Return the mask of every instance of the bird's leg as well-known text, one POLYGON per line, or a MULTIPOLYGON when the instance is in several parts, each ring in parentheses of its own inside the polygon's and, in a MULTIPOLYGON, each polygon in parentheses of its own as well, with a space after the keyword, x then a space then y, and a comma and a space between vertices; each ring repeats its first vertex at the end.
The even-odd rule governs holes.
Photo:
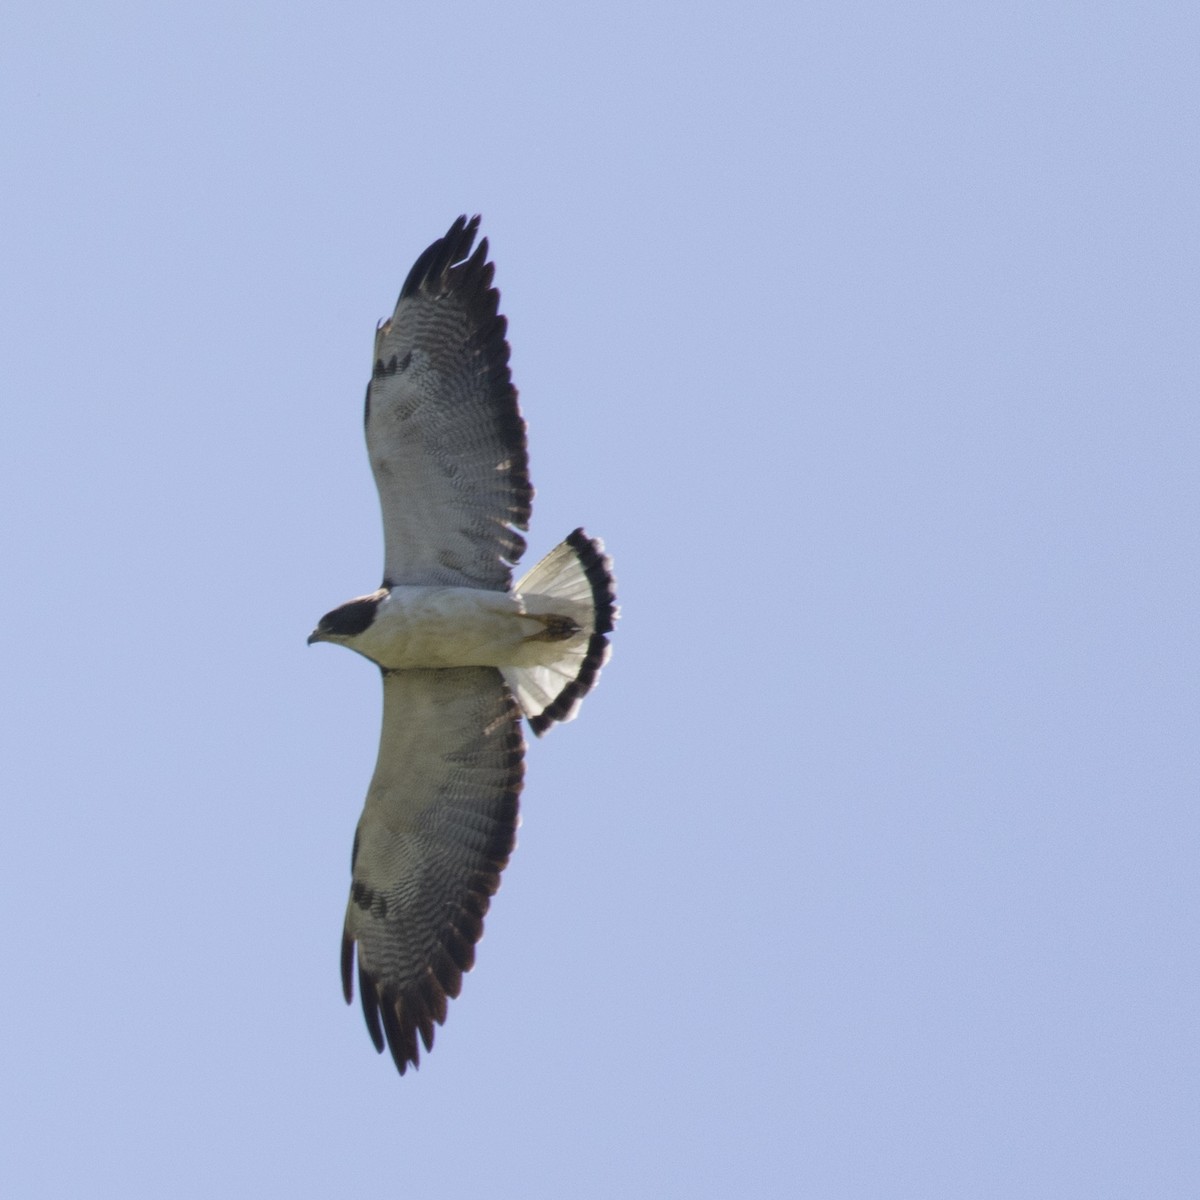
POLYGON ((540 623, 543 629, 522 639, 527 642, 536 641, 555 642, 567 640, 579 633, 580 627, 572 618, 557 614, 527 614, 525 616, 540 623))

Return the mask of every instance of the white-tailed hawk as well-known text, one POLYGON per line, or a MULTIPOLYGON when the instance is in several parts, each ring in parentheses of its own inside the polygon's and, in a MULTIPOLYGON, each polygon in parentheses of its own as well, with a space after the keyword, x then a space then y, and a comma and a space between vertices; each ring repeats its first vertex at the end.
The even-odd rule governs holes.
POLYGON ((341 968, 345 1000, 352 1001, 355 954, 362 1008, 377 1051, 387 1045, 401 1074, 419 1061, 418 1038, 428 1051, 473 959, 486 912, 514 845, 524 754, 521 716, 539 736, 554 722, 570 720, 605 662, 616 610, 612 569, 601 542, 576 529, 513 587, 512 570, 524 551, 532 498, 524 424, 511 380, 506 332, 485 238, 473 249, 480 219, 461 217, 415 261, 392 315, 377 331, 365 416, 367 446, 382 506, 385 541, 384 577, 380 589, 338 607, 322 618, 309 640, 339 643, 363 654, 382 669, 384 701, 379 757, 354 840, 351 888, 342 941, 341 968))

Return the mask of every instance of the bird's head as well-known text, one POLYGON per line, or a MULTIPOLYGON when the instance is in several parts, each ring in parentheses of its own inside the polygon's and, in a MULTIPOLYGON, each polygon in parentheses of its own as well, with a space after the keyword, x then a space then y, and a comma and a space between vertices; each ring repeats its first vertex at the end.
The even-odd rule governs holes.
POLYGON ((323 616, 307 640, 309 645, 318 642, 347 643, 370 627, 375 618, 379 603, 387 593, 384 588, 377 592, 346 602, 323 616))

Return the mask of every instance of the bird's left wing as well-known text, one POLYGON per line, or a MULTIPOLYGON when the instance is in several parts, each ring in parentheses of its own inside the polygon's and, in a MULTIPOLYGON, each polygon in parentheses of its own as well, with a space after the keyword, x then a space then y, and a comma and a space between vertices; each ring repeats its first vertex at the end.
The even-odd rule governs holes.
POLYGON ((485 238, 472 250, 480 219, 461 217, 417 259, 402 288, 393 316, 377 332, 373 373, 366 397, 366 440, 381 503, 385 538, 384 584, 459 585, 506 590, 511 583, 511 567, 523 554, 532 500, 525 432, 509 370, 509 348, 485 238))
POLYGON ((419 1059, 418 1034, 428 1051, 433 1044, 435 1023, 444 1022, 448 999, 458 995, 463 973, 471 968, 484 917, 515 842, 524 753, 519 709, 498 671, 489 667, 385 672, 383 726, 378 761, 354 841, 351 891, 342 946, 342 981, 347 1003, 352 1000, 355 944, 362 1006, 372 1039, 380 1053, 387 1044, 401 1074, 419 1059))

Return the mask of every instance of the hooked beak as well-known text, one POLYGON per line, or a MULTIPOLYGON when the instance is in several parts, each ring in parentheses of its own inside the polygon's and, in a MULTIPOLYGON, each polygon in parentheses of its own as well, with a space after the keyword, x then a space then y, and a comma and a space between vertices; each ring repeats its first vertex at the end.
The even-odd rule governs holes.
POLYGON ((324 636, 318 629, 313 631, 307 639, 307 645, 311 645, 317 642, 325 640, 324 636))

